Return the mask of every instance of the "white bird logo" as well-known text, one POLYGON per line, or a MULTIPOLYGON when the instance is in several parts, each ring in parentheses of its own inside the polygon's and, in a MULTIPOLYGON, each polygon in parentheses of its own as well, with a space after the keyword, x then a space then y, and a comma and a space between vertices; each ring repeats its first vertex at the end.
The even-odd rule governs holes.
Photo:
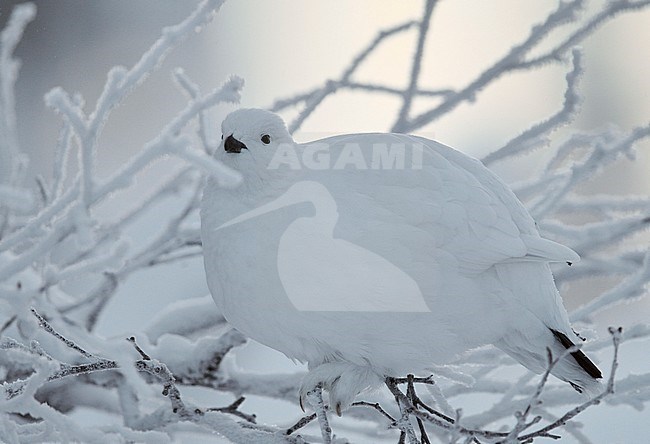
POLYGON ((301 217, 292 222, 281 236, 277 256, 277 266, 280 280, 291 303, 300 311, 403 312, 431 312, 416 281, 404 271, 380 255, 343 239, 334 238, 333 233, 339 216, 335 199, 323 184, 313 181, 300 181, 291 186, 283 195, 268 203, 245 213, 222 225, 218 229, 225 228, 298 203, 309 202, 315 207, 314 217, 301 217))

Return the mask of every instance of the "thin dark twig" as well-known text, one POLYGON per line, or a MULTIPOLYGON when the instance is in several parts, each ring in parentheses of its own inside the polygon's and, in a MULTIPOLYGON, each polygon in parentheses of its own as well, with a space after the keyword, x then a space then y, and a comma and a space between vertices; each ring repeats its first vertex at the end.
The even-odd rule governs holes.
POLYGON ((398 388, 394 378, 386 377, 385 384, 398 401, 404 406, 404 410, 409 414, 449 431, 456 430, 460 433, 471 436, 482 436, 488 438, 502 438, 507 437, 508 433, 479 430, 467 429, 455 423, 453 424, 448 423, 441 420, 437 417, 427 412, 420 411, 414 407, 406 395, 398 388))
POLYGON ((95 372, 116 369, 119 367, 117 362, 112 360, 102 359, 92 363, 76 365, 61 364, 61 370, 54 373, 47 378, 48 381, 52 381, 66 377, 84 374, 95 373, 95 372))
POLYGON ((136 337, 132 336, 128 338, 127 337, 127 341, 131 342, 138 353, 141 355, 142 359, 147 360, 151 360, 151 357, 142 350, 139 346, 136 341, 136 337))
POLYGON ((0 329, 0 334, 4 332, 7 329, 14 323, 17 318, 17 316, 15 315, 13 315, 6 321, 0 329))
POLYGON ((426 377, 416 377, 413 375, 409 375, 404 378, 393 378, 393 381, 398 384, 402 384, 411 382, 412 383, 417 383, 433 385, 436 383, 433 379, 433 374, 426 377))
POLYGON ((432 408, 421 400, 417 395, 415 390, 414 383, 419 383, 431 385, 435 384, 432 375, 424 378, 417 378, 412 375, 408 375, 407 378, 398 378, 398 380, 406 379, 407 387, 407 395, 415 408, 421 407, 430 413, 452 424, 456 423, 454 419, 432 408))
POLYGON ((549 432, 564 425, 570 420, 588 408, 594 405, 598 405, 604 398, 614 393, 615 374, 618 367, 618 354, 622 333, 622 327, 614 328, 610 326, 609 331, 610 335, 611 333, 614 350, 612 364, 610 374, 606 388, 602 393, 590 400, 578 406, 566 413, 560 418, 552 423, 538 430, 518 438, 522 441, 543 436, 548 437, 549 432))
POLYGON ((97 357, 81 348, 77 344, 63 336, 54 329, 44 317, 37 312, 35 308, 29 308, 39 322, 39 326, 44 330, 66 345, 68 347, 76 351, 85 357, 91 359, 97 359, 97 357))
POLYGON ((379 403, 372 403, 365 401, 358 401, 351 404, 352 407, 357 407, 364 406, 373 408, 380 413, 391 422, 391 426, 395 426, 397 422, 395 418, 393 417, 382 408, 379 403))
POLYGON ((515 412, 515 416, 517 421, 510 433, 508 439, 515 439, 524 431, 541 420, 541 417, 536 417, 531 421, 527 423, 527 418, 534 407, 538 406, 541 402, 539 399, 548 381, 548 379, 554 367, 569 354, 576 351, 578 347, 574 346, 567 349, 556 358, 554 359, 551 349, 547 347, 547 364, 546 369, 535 390, 523 412, 515 412))
MULTIPOLYGON (((59 333, 33 308, 31 308, 32 313, 38 318, 40 327, 70 348, 78 352, 94 362, 74 365, 58 361, 44 351, 36 341, 32 341, 31 347, 27 347, 11 339, 5 340, 2 344, 4 349, 13 348, 18 349, 37 356, 42 357, 59 365, 59 369, 47 377, 46 381, 50 382, 70 376, 85 374, 114 369, 118 368, 118 363, 115 361, 96 356, 86 351, 70 340, 59 333)), ((14 398, 24 392, 28 380, 17 380, 5 386, 5 392, 8 399, 14 398)))
POLYGON ((141 355, 143 359, 136 361, 136 368, 140 371, 151 374, 163 383, 163 389, 162 394, 168 397, 171 403, 172 411, 183 418, 191 419, 199 415, 205 414, 201 409, 195 408, 196 409, 188 408, 182 399, 181 394, 176 386, 174 377, 172 373, 165 364, 155 359, 151 359, 138 345, 134 336, 126 339, 132 343, 134 347, 141 355))
MULTIPOLYGON (((398 387, 398 385, 393 377, 386 377, 385 383, 394 396, 401 414, 401 416, 397 423, 397 425, 401 431, 408 438, 409 444, 420 443, 416 436, 409 418, 412 411, 416 410, 416 409, 411 402, 408 397, 404 395, 398 387)), ((408 376, 412 378, 412 374, 408 376)), ((400 436, 400 440, 402 440, 402 436, 400 436)))
POLYGON ((256 414, 247 414, 242 412, 238 410, 238 407, 245 401, 245 397, 242 396, 226 407, 214 408, 210 408, 206 411, 216 411, 224 413, 228 413, 239 417, 243 419, 252 424, 256 424, 256 414))
POLYGON ((431 442, 427 434, 423 423, 421 419, 420 418, 416 418, 418 427, 420 432, 420 439, 423 444, 431 444, 431 442))
MULTIPOLYGON (((415 390, 414 383, 414 375, 410 374, 407 377, 407 397, 410 399, 413 406, 417 408, 419 403, 423 404, 418 397, 415 390)), ((420 440, 425 444, 430 444, 430 441, 425 429, 423 422, 420 418, 415 418, 420 432, 420 440)))
POLYGON ((415 54, 414 53, 408 87, 403 95, 403 99, 402 106, 399 112, 397 120, 393 126, 392 132, 403 132, 403 126, 408 120, 415 93, 416 94, 418 86, 417 85, 423 59, 424 47, 429 29, 432 13, 437 0, 426 0, 423 16, 419 23, 419 31, 415 54))
MULTIPOLYGON (((408 375, 407 378, 395 378, 400 382, 406 379, 407 385, 408 383, 407 395, 415 408, 421 407, 430 413, 452 424, 456 424, 458 421, 435 410, 421 400, 417 395, 414 385, 414 383, 421 383, 430 385, 434 385, 435 382, 432 375, 424 378, 417 378, 412 375, 408 375)), ((418 426, 421 432, 421 439, 426 443, 430 443, 429 438, 425 431, 424 424, 421 418, 416 418, 418 426)), ((469 442, 480 443, 476 437, 470 436, 469 442)))
POLYGON ((316 413, 313 413, 313 414, 305 416, 302 418, 292 426, 287 429, 284 434, 286 435, 290 435, 301 428, 305 426, 311 422, 317 417, 316 413))

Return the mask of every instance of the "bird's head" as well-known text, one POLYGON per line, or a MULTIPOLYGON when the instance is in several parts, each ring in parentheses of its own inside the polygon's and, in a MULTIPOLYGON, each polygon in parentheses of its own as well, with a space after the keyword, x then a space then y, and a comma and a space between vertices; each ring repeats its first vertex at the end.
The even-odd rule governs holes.
POLYGON ((226 159, 241 155, 268 158, 279 145, 285 143, 294 143, 292 138, 288 131, 284 122, 277 114, 261 109, 250 108, 236 110, 228 115, 222 123, 222 142, 219 149, 227 154, 226 159))
POLYGON ((288 131, 284 122, 280 116, 266 110, 249 108, 237 110, 227 115, 222 124, 222 140, 214 155, 224 163, 240 172, 243 176, 244 180, 236 193, 254 195, 259 193, 270 194, 276 197, 283 193, 289 185, 286 181, 292 181, 290 172, 272 167, 272 161, 276 155, 289 147, 292 151, 296 145, 288 131))

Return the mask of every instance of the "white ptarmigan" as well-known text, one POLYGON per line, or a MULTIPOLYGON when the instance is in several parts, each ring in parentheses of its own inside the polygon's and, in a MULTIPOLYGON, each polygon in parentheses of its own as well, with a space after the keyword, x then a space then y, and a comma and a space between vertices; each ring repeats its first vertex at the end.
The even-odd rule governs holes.
MULTIPOLYGON (((399 134, 354 134, 331 137, 307 144, 295 144, 280 116, 260 109, 240 109, 227 116, 222 125, 223 141, 214 156, 243 175, 242 185, 235 189, 221 189, 215 180, 209 180, 204 193, 201 214, 204 256, 208 283, 215 302, 229 322, 247 336, 310 366, 302 385, 301 396, 320 384, 330 392, 330 404, 340 413, 362 389, 379 384, 385 377, 426 372, 432 365, 451 363, 467 350, 492 343, 534 372, 542 372, 547 366, 547 348, 556 356, 580 340, 572 329, 549 267, 549 262, 572 262, 580 259, 572 249, 541 237, 533 219, 508 187, 478 161, 440 143, 415 136, 399 134)), ((551 372, 578 390, 595 392, 601 373, 582 351, 574 351, 559 362, 551 372)))

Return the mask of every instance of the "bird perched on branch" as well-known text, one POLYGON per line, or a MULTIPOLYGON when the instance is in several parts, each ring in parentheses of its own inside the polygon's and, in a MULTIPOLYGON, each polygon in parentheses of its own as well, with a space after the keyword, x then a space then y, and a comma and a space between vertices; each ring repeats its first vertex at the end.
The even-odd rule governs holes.
POLYGON ((549 262, 574 262, 580 258, 572 249, 541 237, 531 216, 509 188, 478 161, 437 142, 404 134, 353 134, 332 137, 305 144, 296 144, 278 115, 259 109, 240 109, 227 116, 222 125, 223 141, 214 156, 243 174, 243 184, 233 190, 220 188, 215 180, 208 180, 201 209, 203 247, 208 284, 217 305, 229 322, 244 334, 309 366, 309 372, 301 384, 301 399, 318 387, 328 390, 332 408, 340 414, 361 390, 381 383, 387 377, 428 371, 432 365, 451 363, 468 350, 491 343, 537 374, 547 368, 547 349, 555 356, 565 355, 551 372, 581 392, 595 392, 601 372, 575 345, 581 341, 572 329, 549 267, 549 262))

